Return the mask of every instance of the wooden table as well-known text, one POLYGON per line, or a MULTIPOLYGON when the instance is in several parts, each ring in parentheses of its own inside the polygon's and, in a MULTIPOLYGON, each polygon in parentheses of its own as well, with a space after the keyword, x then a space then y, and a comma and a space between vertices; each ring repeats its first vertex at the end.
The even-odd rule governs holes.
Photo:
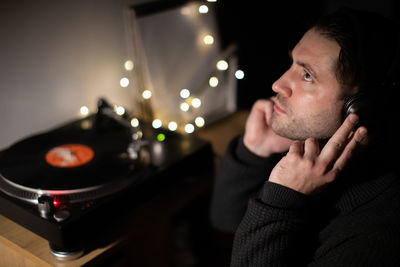
MULTIPOLYGON (((48 241, 1 215, 0 216, 0 266, 17 266, 21 267, 30 266, 95 266, 130 242, 129 247, 135 262, 135 266, 169 266, 170 248, 168 241, 170 237, 171 217, 191 201, 197 197, 210 192, 213 180, 212 175, 200 179, 193 179, 189 178, 178 184, 173 186, 147 203, 138 207, 135 211, 136 216, 131 228, 124 237, 103 247, 95 249, 86 253, 78 259, 69 261, 59 261, 50 254, 48 241)), ((220 121, 198 130, 195 135, 211 142, 215 156, 216 163, 218 162, 231 138, 243 131, 248 111, 239 111, 220 121)))

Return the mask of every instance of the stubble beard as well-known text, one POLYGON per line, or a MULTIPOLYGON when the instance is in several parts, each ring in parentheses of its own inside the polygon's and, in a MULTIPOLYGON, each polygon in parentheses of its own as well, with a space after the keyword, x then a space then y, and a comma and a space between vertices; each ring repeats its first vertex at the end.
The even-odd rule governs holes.
POLYGON ((313 137, 322 140, 326 139, 333 135, 333 134, 339 126, 341 124, 338 122, 332 125, 326 116, 319 114, 309 118, 290 116, 290 114, 286 114, 285 117, 278 113, 273 111, 270 122, 270 126, 273 131, 278 135, 292 140, 305 140, 310 137, 313 137))

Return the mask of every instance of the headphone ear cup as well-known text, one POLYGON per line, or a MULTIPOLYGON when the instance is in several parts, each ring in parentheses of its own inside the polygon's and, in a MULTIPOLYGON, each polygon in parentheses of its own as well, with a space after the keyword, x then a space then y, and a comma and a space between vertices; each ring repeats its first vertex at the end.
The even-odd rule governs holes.
POLYGON ((382 114, 388 109, 384 105, 386 102, 382 100, 374 99, 370 96, 369 97, 365 94, 360 93, 353 96, 348 100, 344 106, 343 113, 343 118, 345 118, 352 113, 356 113, 359 117, 359 122, 356 128, 362 125, 367 127, 369 132, 372 133, 377 129, 382 127, 382 114))
POLYGON ((361 113, 366 113, 362 110, 365 109, 366 104, 364 100, 365 100, 365 96, 362 94, 357 94, 353 96, 345 103, 343 111, 343 118, 346 118, 349 114, 354 113, 355 113, 360 116, 361 113))

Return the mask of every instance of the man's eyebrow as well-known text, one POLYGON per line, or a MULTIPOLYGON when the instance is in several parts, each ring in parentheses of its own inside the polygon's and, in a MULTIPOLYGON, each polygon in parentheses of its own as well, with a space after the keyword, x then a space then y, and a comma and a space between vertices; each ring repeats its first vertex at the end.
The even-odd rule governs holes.
MULTIPOLYGON (((317 74, 311 66, 307 63, 300 61, 296 61, 295 63, 300 66, 307 70, 307 72, 309 72, 317 81, 318 79, 318 78, 317 74)), ((290 58, 293 62, 292 52, 291 48, 290 50, 289 48, 288 53, 290 58)))
POLYGON ((303 67, 304 68, 317 80, 318 80, 318 77, 316 73, 310 65, 306 63, 300 61, 296 61, 296 64, 303 67))

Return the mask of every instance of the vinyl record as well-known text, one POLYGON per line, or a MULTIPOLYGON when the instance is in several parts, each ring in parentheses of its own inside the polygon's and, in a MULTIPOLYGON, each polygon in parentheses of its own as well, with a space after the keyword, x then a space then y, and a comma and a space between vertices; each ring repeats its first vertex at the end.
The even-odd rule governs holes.
POLYGON ((104 184, 129 176, 135 167, 135 162, 127 156, 126 150, 131 138, 128 130, 118 129, 114 131, 99 131, 94 128, 85 129, 81 128, 79 122, 44 133, 32 136, 14 144, 0 154, 0 175, 10 182, 28 188, 44 190, 70 190, 86 188, 104 184))

